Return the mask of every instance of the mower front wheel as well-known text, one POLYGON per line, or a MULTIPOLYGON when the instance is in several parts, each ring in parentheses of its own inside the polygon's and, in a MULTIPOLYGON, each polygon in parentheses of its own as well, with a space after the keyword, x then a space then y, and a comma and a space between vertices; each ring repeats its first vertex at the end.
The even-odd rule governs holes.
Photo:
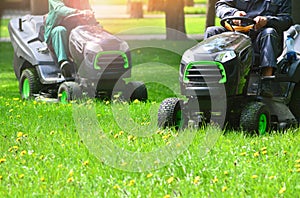
POLYGON ((35 68, 29 68, 22 71, 22 72, 19 83, 19 90, 22 98, 28 100, 26 99, 30 99, 34 97, 34 94, 38 94, 41 89, 42 85, 40 82, 39 77, 35 68))
POLYGON ((162 128, 171 127, 175 127, 176 130, 184 128, 186 120, 186 116, 184 115, 183 106, 183 101, 177 98, 167 98, 161 103, 158 112, 158 126, 162 128))
POLYGON ((71 101, 73 100, 77 100, 82 98, 82 90, 78 83, 74 82, 64 82, 59 86, 58 93, 58 101, 64 104, 66 104, 71 101))
POLYGON ((246 105, 241 114, 240 121, 240 125, 243 130, 253 133, 254 132, 259 135, 263 135, 267 133, 270 129, 270 111, 268 107, 263 103, 259 102, 253 102, 247 105, 246 105))

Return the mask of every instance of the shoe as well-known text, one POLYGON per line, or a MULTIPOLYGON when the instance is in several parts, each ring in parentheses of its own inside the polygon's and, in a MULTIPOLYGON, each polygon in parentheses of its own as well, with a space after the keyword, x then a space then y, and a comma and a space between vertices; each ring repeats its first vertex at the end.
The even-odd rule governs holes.
POLYGON ((66 78, 71 78, 74 70, 73 65, 68 61, 63 61, 60 65, 60 69, 62 73, 62 75, 66 78))

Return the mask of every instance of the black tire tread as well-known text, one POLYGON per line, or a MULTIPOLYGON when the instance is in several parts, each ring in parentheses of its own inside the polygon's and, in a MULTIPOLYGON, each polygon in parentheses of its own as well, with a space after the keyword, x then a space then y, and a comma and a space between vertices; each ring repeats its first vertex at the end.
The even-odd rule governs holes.
POLYGON ((42 87, 42 85, 40 81, 39 77, 35 68, 28 68, 24 70, 23 70, 20 78, 19 85, 19 90, 22 98, 24 98, 23 91, 23 83, 26 78, 29 80, 30 92, 29 99, 33 98, 34 96, 34 94, 38 94, 42 87))
POLYGON ((270 130, 270 112, 268 108, 264 103, 258 102, 252 102, 247 105, 246 105, 241 114, 240 121, 240 126, 242 129, 251 133, 255 133, 258 134, 259 124, 259 116, 263 113, 265 113, 267 117, 267 131, 270 130))

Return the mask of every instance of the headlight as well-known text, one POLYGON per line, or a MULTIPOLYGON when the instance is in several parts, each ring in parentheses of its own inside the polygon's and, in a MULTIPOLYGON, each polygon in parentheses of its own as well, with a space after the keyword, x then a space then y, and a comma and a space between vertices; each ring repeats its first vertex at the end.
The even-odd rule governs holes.
POLYGON ((237 56, 236 55, 234 51, 224 51, 226 52, 222 52, 217 55, 215 59, 215 61, 217 61, 223 63, 224 63, 233 59, 237 56))
POLYGON ((94 67, 94 61, 96 54, 104 50, 102 48, 99 44, 96 43, 88 42, 85 47, 84 52, 84 60, 86 65, 90 67, 94 67))
POLYGON ((126 43, 125 41, 121 43, 120 46, 120 51, 121 51, 125 52, 129 50, 129 45, 128 47, 127 41, 126 43))

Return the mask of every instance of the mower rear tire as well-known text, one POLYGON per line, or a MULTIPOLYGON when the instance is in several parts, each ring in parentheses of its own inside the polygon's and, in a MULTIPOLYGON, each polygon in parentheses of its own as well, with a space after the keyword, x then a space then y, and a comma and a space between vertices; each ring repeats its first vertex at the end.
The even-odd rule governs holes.
POLYGON ((260 135, 263 135, 267 133, 270 129, 270 111, 268 107, 263 103, 259 102, 253 102, 246 105, 241 114, 240 121, 240 126, 243 130, 260 135))
POLYGON ((34 94, 38 94, 41 89, 42 85, 39 79, 39 77, 35 68, 28 68, 24 70, 23 69, 19 82, 19 90, 22 98, 28 100, 28 99, 32 99, 34 96, 34 94))
POLYGON ((298 122, 300 122, 300 82, 295 85, 294 90, 292 94, 291 100, 289 106, 290 109, 293 114, 298 122))
POLYGON ((73 100, 78 100, 82 98, 82 90, 78 83, 74 82, 64 82, 59 86, 58 93, 58 101, 64 104, 66 104, 73 100))
POLYGON ((168 98, 164 100, 163 101, 160 105, 158 112, 158 125, 160 128, 175 127, 176 130, 184 128, 186 121, 183 109, 183 101, 177 98, 168 98))
POLYGON ((146 101, 148 98, 147 88, 143 82, 135 81, 137 82, 129 82, 126 86, 124 96, 125 100, 130 101, 138 100, 141 101, 146 101))

